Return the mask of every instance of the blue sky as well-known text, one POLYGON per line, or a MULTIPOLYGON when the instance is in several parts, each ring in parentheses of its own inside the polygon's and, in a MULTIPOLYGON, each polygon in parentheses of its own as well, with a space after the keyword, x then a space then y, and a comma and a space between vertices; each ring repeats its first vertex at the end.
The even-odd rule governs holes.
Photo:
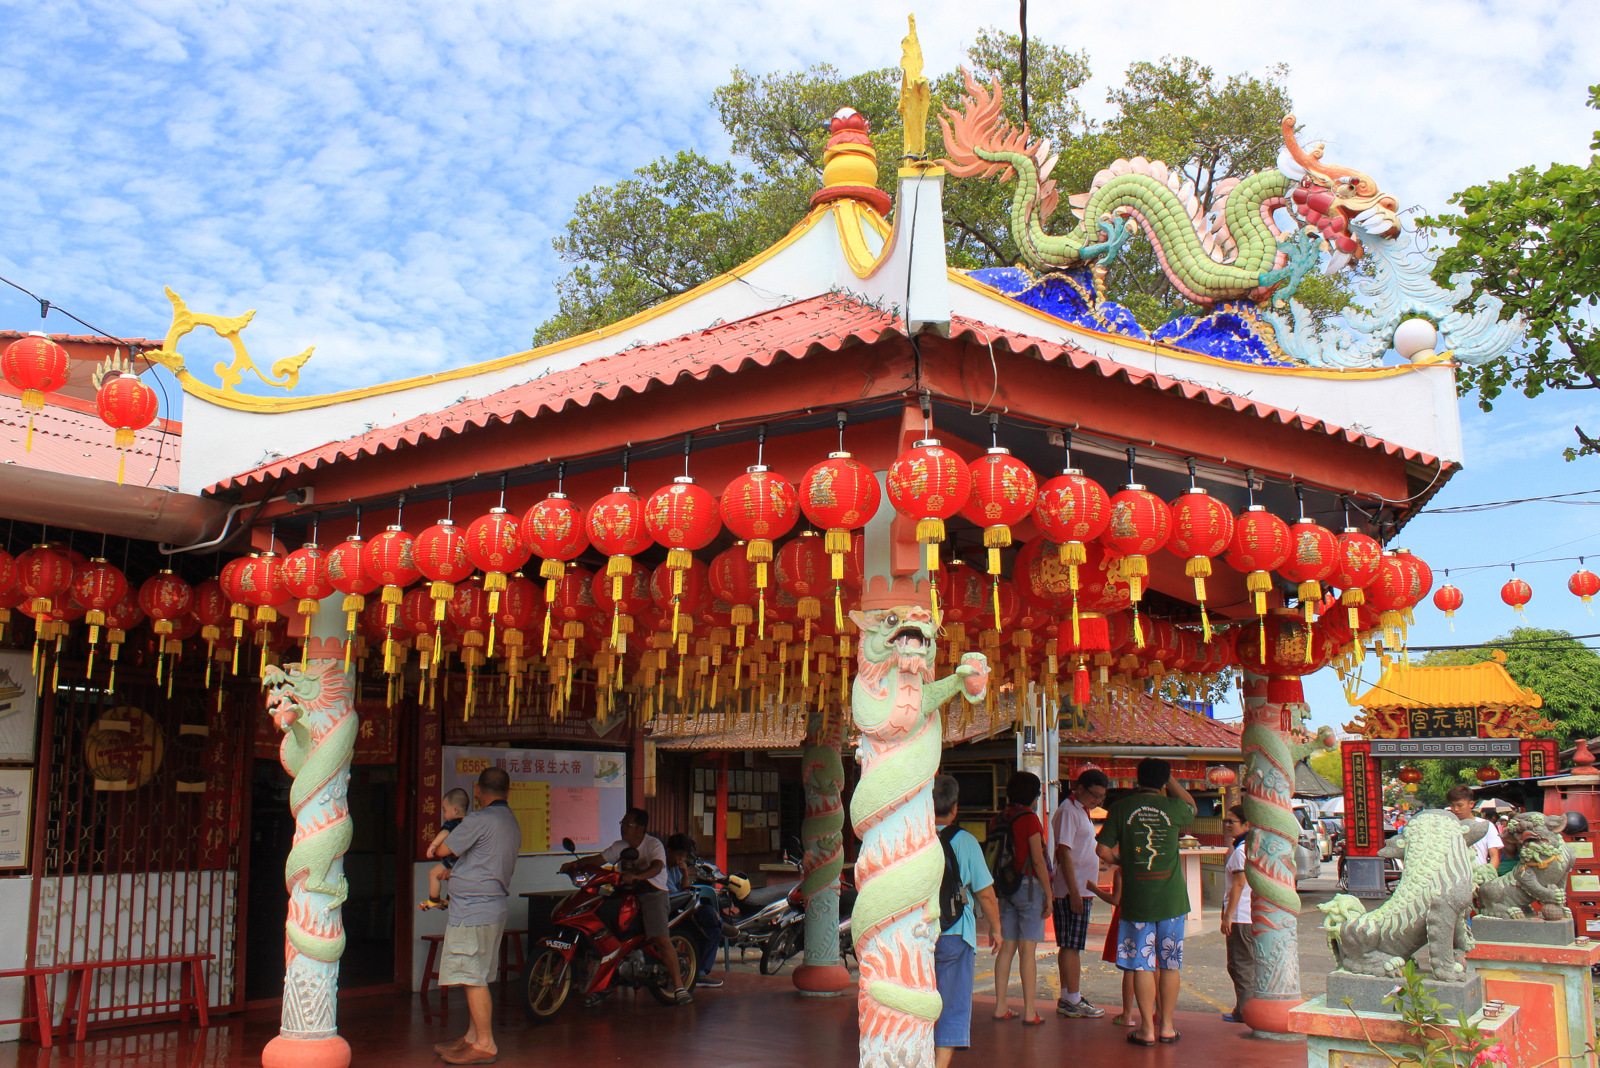
MULTIPOLYGON (((316 345, 301 388, 328 391, 517 352, 552 309, 560 265, 549 246, 577 195, 681 147, 721 156, 727 145, 708 98, 736 64, 761 74, 828 61, 849 72, 897 63, 906 11, 915 10, 930 71, 949 69, 981 26, 1014 20, 1016 3, 715 2, 653 5, 602 0, 459 4, 134 0, 106 3, 0 1, 0 145, 0 272, 113 333, 160 336, 170 315, 161 289, 170 284, 200 311, 260 310, 246 337, 262 364, 316 345)), ((1582 106, 1600 41, 1592 4, 1427 2, 1307 8, 1301 15, 1248 3, 1034 4, 1032 33, 1089 52, 1095 76, 1080 95, 1090 115, 1106 115, 1105 95, 1128 62, 1187 53, 1227 74, 1290 64, 1289 86, 1309 138, 1328 141, 1328 158, 1371 173, 1406 206, 1440 209, 1452 190, 1533 163, 1584 160, 1600 116, 1582 106)), ((1599 486, 1594 460, 1565 465, 1558 456, 1575 422, 1600 431, 1600 412, 1587 394, 1505 402, 1491 419, 1467 405, 1468 467, 1435 502, 1443 506, 1599 486)), ((1423 517, 1400 539, 1440 568, 1524 558, 1597 529, 1586 508, 1533 505, 1470 517, 1423 517)), ((1487 639, 1515 621, 1496 596, 1505 573, 1464 575, 1459 640, 1487 639)), ((1529 622, 1599 630, 1564 589, 1566 564, 1527 570, 1536 591, 1529 622)), ((0 324, 34 329, 38 308, 10 292, 0 293, 0 324)), ((1441 643, 1451 635, 1426 607, 1415 639, 1441 643)), ((1317 706, 1339 695, 1331 676, 1310 686, 1317 706)), ((77 329, 52 316, 51 330, 77 329)))

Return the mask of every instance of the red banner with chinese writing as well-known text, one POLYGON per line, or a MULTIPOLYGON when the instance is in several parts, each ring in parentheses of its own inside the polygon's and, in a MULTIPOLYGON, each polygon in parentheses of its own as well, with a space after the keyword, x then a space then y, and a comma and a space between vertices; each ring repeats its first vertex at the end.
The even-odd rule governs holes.
POLYGON ((417 821, 416 861, 427 861, 426 850, 440 829, 441 773, 442 747, 441 710, 436 707, 418 707, 418 734, 416 775, 417 821))

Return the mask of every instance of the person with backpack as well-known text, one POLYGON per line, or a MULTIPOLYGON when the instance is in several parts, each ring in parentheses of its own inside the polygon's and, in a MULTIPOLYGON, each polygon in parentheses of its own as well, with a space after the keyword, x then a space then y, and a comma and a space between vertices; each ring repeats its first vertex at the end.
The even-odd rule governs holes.
POLYGON ((988 942, 991 953, 999 950, 1000 917, 990 874, 977 838, 957 825, 959 786, 953 776, 937 775, 932 788, 935 820, 944 857, 944 872, 939 893, 940 933, 935 946, 936 985, 943 1004, 934 1031, 937 1068, 947 1068, 956 1049, 970 1046, 970 1024, 977 944, 974 901, 982 908, 989 928, 988 942))
POLYGON ((1007 808, 991 823, 984 851, 999 900, 1002 941, 995 965, 996 1021, 1011 1020, 1018 1015, 1010 1009, 1008 994, 1010 966, 1013 955, 1018 958, 1024 1025, 1038 1025, 1044 1022, 1034 1008, 1037 980, 1036 946, 1043 938, 1044 922, 1052 910, 1051 878, 1046 861, 1043 824, 1033 808, 1041 792, 1041 780, 1031 772, 1015 771, 1007 783, 1007 808))

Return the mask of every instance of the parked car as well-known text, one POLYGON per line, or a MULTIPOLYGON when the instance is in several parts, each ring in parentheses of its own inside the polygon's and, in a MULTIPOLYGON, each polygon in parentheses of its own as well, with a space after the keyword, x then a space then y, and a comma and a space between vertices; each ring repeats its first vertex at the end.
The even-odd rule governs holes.
POLYGON ((1296 866, 1296 882, 1318 878, 1321 873, 1321 865, 1325 855, 1331 855, 1331 845, 1327 843, 1325 833, 1321 831, 1319 822, 1314 818, 1315 810, 1310 803, 1298 799, 1292 802, 1292 810, 1301 830, 1295 850, 1296 866), (1329 850, 1328 854, 1323 853, 1325 848, 1329 850))

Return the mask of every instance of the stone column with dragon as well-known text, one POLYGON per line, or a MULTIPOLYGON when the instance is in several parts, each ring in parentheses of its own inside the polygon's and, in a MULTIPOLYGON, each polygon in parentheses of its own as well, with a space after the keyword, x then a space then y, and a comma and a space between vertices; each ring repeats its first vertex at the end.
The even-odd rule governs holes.
POLYGON ((342 859, 353 837, 347 795, 350 765, 358 730, 350 682, 344 667, 344 644, 337 598, 329 600, 321 614, 311 616, 313 631, 306 643, 306 662, 268 669, 263 681, 268 694, 267 711, 284 735, 279 754, 284 768, 294 777, 289 800, 295 819, 295 832, 284 875, 290 896, 286 926, 284 990, 279 1034, 262 1051, 263 1068, 345 1068, 352 1058, 348 1044, 337 1032, 336 1005, 339 962, 346 945, 341 910, 347 893, 342 859))
POLYGON ((818 706, 809 712, 806 748, 801 758, 807 811, 802 826, 804 849, 801 890, 806 903, 804 964, 795 970, 793 981, 803 995, 818 997, 838 996, 850 983, 850 975, 841 962, 838 930, 840 878, 843 865, 843 768, 840 751, 843 733, 843 709, 818 706))
POLYGON ((1301 829, 1292 812, 1295 764, 1315 749, 1332 741, 1332 732, 1324 727, 1313 744, 1291 745, 1287 730, 1302 725, 1309 714, 1298 679, 1269 678, 1244 672, 1244 729, 1241 743, 1245 756, 1244 809, 1253 830, 1247 849, 1247 879, 1252 892, 1252 922, 1256 959, 1254 997, 1244 1005, 1245 1019, 1259 1037, 1297 1040, 1288 1027, 1288 1011, 1302 1000, 1297 936, 1300 900, 1296 891, 1296 849, 1301 829))
POLYGON ((926 588, 900 578, 891 586, 875 574, 853 619, 860 630, 858 668, 852 695, 853 720, 861 732, 858 755, 863 774, 851 799, 851 817, 862 844, 856 867, 858 894, 851 919, 859 968, 859 1060, 863 1068, 925 1068, 934 1064, 933 1025, 941 1011, 933 964, 938 889, 944 868, 933 820, 931 787, 942 749, 941 706, 960 691, 969 702, 982 700, 988 685, 988 663, 980 653, 965 654, 954 675, 934 680, 936 632, 926 588))

